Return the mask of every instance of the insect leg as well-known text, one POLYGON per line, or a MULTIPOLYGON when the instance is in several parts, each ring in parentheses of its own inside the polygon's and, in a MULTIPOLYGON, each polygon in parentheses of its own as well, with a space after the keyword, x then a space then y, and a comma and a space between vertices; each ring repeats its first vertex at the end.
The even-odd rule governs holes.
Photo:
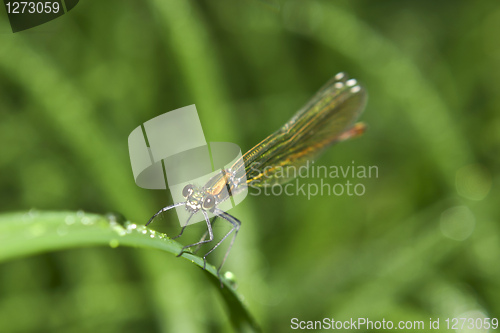
POLYGON ((209 235, 209 239, 207 240, 202 240, 196 243, 191 244, 187 245, 182 248, 180 253, 176 256, 178 257, 182 255, 185 251, 185 249, 190 247, 199 245, 210 242, 213 240, 213 233, 210 221, 207 213, 203 210, 200 211, 203 213, 207 226, 209 235))
MULTIPOLYGON (((203 235, 201 239, 200 240, 200 241, 204 241, 208 233, 208 229, 203 235)), ((197 252, 200 249, 201 245, 200 243, 195 250, 194 249, 193 254, 197 252)), ((218 216, 215 216, 212 220, 211 222, 212 226, 213 229, 213 225, 216 220, 218 216)))
POLYGON ((178 203, 165 207, 160 210, 150 218, 150 220, 144 225, 147 226, 152 222, 155 217, 164 212, 176 207, 181 206, 186 204, 185 202, 182 202, 178 203))
POLYGON ((180 232, 177 236, 176 236, 171 239, 175 239, 181 236, 183 233, 185 229, 188 225, 189 222, 191 218, 194 214, 195 213, 191 213, 187 220, 186 221, 180 232))
POLYGON ((234 231, 233 237, 220 265, 217 270, 218 275, 221 283, 221 288, 223 287, 222 280, 221 281, 220 271, 227 258, 235 240, 237 234, 241 225, 240 221, 231 215, 223 211, 216 208, 214 211, 214 214, 230 222, 233 226, 229 232, 209 251, 205 255, 203 258, 206 264, 206 257, 218 247, 230 234, 234 231))

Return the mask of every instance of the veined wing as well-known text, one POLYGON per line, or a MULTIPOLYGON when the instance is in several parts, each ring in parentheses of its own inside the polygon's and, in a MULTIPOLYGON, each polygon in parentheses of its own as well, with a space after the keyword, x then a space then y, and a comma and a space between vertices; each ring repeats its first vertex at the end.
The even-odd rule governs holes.
POLYGON ((318 93, 283 126, 245 154, 241 160, 235 163, 232 169, 240 171, 244 168, 248 184, 252 186, 264 186, 284 183, 292 179, 297 172, 290 172, 290 168, 297 168, 316 157, 328 147, 335 143, 360 134, 364 131, 364 125, 358 124, 354 125, 364 109, 367 98, 366 91, 353 79, 348 80, 343 73, 339 73, 322 87, 318 93))

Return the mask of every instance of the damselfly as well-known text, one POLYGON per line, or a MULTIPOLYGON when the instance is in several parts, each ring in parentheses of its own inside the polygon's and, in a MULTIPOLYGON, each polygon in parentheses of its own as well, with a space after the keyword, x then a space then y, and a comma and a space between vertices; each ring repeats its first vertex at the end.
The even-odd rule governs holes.
POLYGON ((231 215, 218 208, 219 204, 248 187, 280 185, 292 179, 288 177, 282 177, 293 173, 283 172, 288 168, 294 168, 306 164, 308 160, 314 159, 328 147, 336 143, 362 134, 365 129, 364 123, 355 123, 365 107, 367 95, 363 87, 359 85, 355 79, 350 79, 343 73, 338 73, 318 91, 314 97, 302 108, 283 126, 247 152, 228 169, 223 169, 220 173, 213 177, 203 186, 197 186, 193 184, 186 185, 182 192, 185 201, 165 207, 152 216, 146 225, 150 224, 157 215, 175 207, 184 206, 190 215, 176 238, 181 236, 188 224, 191 217, 198 212, 202 213, 207 225, 207 230, 199 242, 184 246, 178 256, 182 255, 187 248, 212 242, 214 238, 212 225, 218 217, 229 222, 232 226, 229 232, 204 255, 204 269, 206 264, 206 257, 216 249, 227 237, 233 233, 233 237, 218 269, 218 274, 228 255, 241 225, 240 221, 231 215), (207 211, 216 216, 210 221, 207 211))

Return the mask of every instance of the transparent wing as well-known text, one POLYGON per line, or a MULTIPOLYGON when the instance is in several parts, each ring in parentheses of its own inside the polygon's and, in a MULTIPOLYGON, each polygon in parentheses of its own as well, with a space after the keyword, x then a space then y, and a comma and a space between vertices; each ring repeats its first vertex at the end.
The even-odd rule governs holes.
POLYGON ((284 183, 294 178, 296 169, 320 154, 328 147, 335 143, 360 134, 364 131, 364 125, 354 125, 364 109, 367 98, 366 90, 353 79, 347 79, 345 75, 338 74, 320 89, 318 93, 281 128, 246 153, 241 160, 235 163, 232 170, 241 170, 244 166, 248 184, 254 186, 265 186, 284 183))

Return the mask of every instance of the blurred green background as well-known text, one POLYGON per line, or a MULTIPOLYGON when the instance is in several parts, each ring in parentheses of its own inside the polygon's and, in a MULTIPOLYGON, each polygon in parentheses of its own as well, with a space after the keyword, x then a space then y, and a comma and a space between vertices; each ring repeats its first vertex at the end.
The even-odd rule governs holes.
MULTIPOLYGON (((168 192, 144 190, 135 185, 128 156, 127 137, 135 127, 162 113, 191 104, 197 106, 207 140, 235 142, 245 151, 281 126, 333 75, 343 70, 364 84, 370 98, 362 120, 370 126, 367 134, 329 149, 315 164, 346 166, 353 164, 379 167, 379 178, 359 180, 367 188, 364 196, 267 196, 250 196, 230 213, 242 220, 241 230, 224 269, 234 272, 240 293, 265 332, 290 332, 290 318, 305 320, 368 318, 372 320, 427 320, 452 317, 500 317, 499 163, 500 121, 500 8, 498 0, 472 1, 229 1, 82 1, 70 13, 41 26, 12 35, 4 9, 0 14, 0 208, 2 212, 37 210, 81 210, 98 213, 116 212, 141 225, 156 211, 171 202, 168 192)), ((209 332, 232 331, 217 290, 206 280, 202 271, 187 261, 162 252, 119 247, 115 249, 94 247, 33 256, 0 263, 0 332, 209 332)), ((156 221, 155 229, 179 231, 175 214, 170 213, 156 221)), ((300 179, 301 183, 319 183, 320 179, 300 179)))

